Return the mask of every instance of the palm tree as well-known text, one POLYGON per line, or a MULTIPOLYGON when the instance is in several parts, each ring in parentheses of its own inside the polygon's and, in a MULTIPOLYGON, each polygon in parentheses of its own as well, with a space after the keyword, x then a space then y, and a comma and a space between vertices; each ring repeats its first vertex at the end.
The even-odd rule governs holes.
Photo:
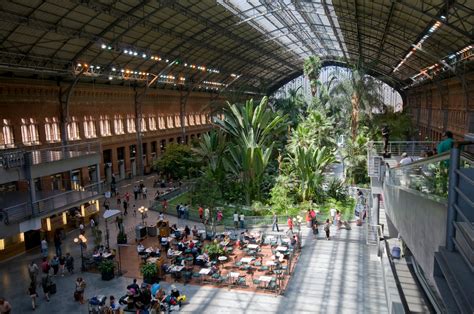
POLYGON ((285 131, 286 125, 283 123, 287 116, 281 116, 276 114, 268 108, 268 98, 264 97, 256 107, 252 99, 247 101, 243 107, 236 104, 229 104, 224 110, 225 116, 224 120, 218 119, 214 122, 224 132, 228 134, 230 142, 227 150, 229 154, 229 158, 226 167, 244 186, 246 204, 250 205, 253 199, 260 200, 261 196, 260 189, 263 174, 273 153, 273 149, 275 141, 281 133, 285 131))
POLYGON ((295 181, 299 183, 301 197, 302 201, 306 201, 311 197, 316 196, 317 192, 322 190, 321 187, 324 180, 324 172, 328 166, 336 161, 333 153, 327 147, 318 147, 314 145, 307 147, 299 146, 293 153, 289 155, 288 159, 290 166, 290 170, 294 177, 295 181))
POLYGON ((318 80, 319 78, 321 66, 321 61, 319 57, 317 56, 310 56, 309 58, 304 61, 304 63, 303 67, 304 73, 308 78, 310 82, 312 95, 314 97, 317 93, 317 89, 319 84, 320 84, 318 80))

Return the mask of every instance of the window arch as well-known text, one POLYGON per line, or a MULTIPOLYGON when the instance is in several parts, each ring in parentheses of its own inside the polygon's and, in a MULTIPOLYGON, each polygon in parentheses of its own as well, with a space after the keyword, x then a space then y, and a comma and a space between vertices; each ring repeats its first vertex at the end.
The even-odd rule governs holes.
POLYGON ((1 130, 0 137, 0 148, 10 148, 14 147, 14 140, 13 129, 11 125, 11 123, 9 119, 2 119, 3 125, 1 130))
POLYGON ((108 115, 100 115, 100 132, 101 136, 110 136, 112 135, 110 125, 110 120, 108 115))
POLYGON ((97 137, 96 130, 95 119, 91 116, 84 116, 84 123, 83 121, 84 129, 84 134, 85 138, 95 138, 97 137))
POLYGON ((67 136, 68 140, 80 140, 79 125, 79 123, 76 116, 72 116, 69 123, 67 125, 67 136))
POLYGON ((114 130, 116 135, 121 135, 125 133, 124 126, 124 124, 122 115, 118 114, 114 116, 114 130))
POLYGON ((49 143, 59 142, 60 140, 60 132, 58 119, 55 117, 50 118, 46 117, 45 120, 45 133, 46 141, 49 143))

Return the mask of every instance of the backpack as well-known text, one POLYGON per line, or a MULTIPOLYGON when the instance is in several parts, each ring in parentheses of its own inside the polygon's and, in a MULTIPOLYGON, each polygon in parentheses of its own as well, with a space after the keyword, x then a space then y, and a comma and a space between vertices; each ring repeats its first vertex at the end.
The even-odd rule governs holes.
POLYGON ((326 224, 324 228, 324 231, 327 232, 330 230, 329 225, 330 224, 326 224))

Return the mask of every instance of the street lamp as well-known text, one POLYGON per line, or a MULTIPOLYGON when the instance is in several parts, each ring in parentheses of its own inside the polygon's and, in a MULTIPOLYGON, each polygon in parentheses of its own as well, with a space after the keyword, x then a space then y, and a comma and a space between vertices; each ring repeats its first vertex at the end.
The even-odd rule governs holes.
POLYGON ((143 206, 141 206, 138 210, 141 214, 142 220, 142 224, 145 225, 146 212, 148 211, 148 208, 147 208, 143 206))
POLYGON ((74 242, 79 244, 80 245, 81 261, 81 271, 83 272, 86 270, 85 267, 83 255, 83 247, 87 246, 86 245, 87 239, 84 235, 80 234, 77 238, 74 238, 74 242))

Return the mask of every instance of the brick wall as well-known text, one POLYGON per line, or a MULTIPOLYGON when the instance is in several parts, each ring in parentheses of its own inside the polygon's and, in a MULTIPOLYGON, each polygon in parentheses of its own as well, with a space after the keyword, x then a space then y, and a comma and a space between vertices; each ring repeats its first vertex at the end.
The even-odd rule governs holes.
MULTIPOLYGON (((135 116, 135 107, 134 102, 135 92, 132 87, 83 84, 77 84, 70 98, 69 117, 75 117, 79 123, 81 140, 100 140, 102 147, 102 151, 110 149, 112 158, 112 172, 118 175, 119 167, 117 149, 123 147, 125 152, 124 156, 125 168, 127 174, 131 172, 130 146, 137 143, 137 133, 127 133, 126 115, 135 116), (86 139, 83 122, 85 116, 93 116, 97 137, 93 139, 86 139), (109 116, 110 128, 113 136, 102 137, 100 133, 100 115, 109 116), (114 135, 114 119, 115 114, 122 114, 125 134, 121 135, 114 135)), ((46 144, 46 138, 44 125, 45 119, 55 117, 59 120, 61 113, 59 99, 60 88, 56 83, 48 81, 13 79, 0 79, 0 133, 3 125, 3 119, 8 119, 13 127, 13 132, 16 145, 21 147, 21 118, 34 118, 38 123, 38 128, 41 145, 46 144)), ((163 117, 165 123, 170 116, 173 121, 179 120, 180 110, 180 92, 172 90, 151 89, 141 101, 142 107, 142 114, 145 119, 148 131, 143 133, 142 141, 147 151, 145 158, 145 165, 149 168, 153 161, 152 150, 152 142, 156 142, 156 156, 161 152, 160 145, 162 140, 177 142, 177 138, 181 136, 181 128, 167 124, 165 129, 158 129, 158 118, 163 117), (148 117, 151 115, 155 116, 157 127, 157 131, 150 131, 148 117)), ((208 122, 190 125, 192 121, 201 121, 201 115, 208 115, 207 105, 211 99, 211 93, 192 92, 187 99, 186 108, 187 119, 190 123, 186 128, 187 137, 195 137, 209 130, 210 126, 208 122)), ((89 181, 88 170, 82 169, 82 180, 89 181)), ((105 176, 105 168, 102 159, 101 176, 105 176)), ((70 141, 76 143, 81 141, 70 141)))

